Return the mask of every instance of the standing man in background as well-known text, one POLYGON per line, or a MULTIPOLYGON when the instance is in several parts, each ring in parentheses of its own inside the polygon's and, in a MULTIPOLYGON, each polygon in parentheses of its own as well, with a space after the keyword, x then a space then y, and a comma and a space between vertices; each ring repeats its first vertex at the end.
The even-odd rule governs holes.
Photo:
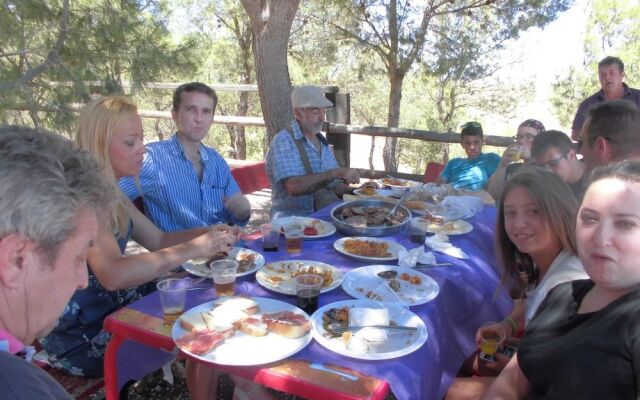
POLYGON ((251 212, 250 202, 241 192, 231 173, 229 166, 218 152, 202 143, 213 123, 214 113, 218 100, 215 91, 203 83, 193 82, 180 85, 173 94, 172 117, 177 127, 177 131, 170 139, 151 143, 146 146, 147 152, 139 178, 139 188, 133 177, 120 180, 120 187, 132 200, 142 195, 146 215, 160 228, 166 232, 184 230, 216 224, 230 223, 243 226, 248 222, 251 212))
POLYGON ((598 65, 598 76, 601 88, 598 92, 589 97, 580 104, 573 121, 571 138, 574 140, 579 140, 582 126, 587 116, 588 109, 594 105, 609 100, 621 99, 628 100, 640 107, 640 90, 631 88, 623 82, 625 76, 624 71, 624 65, 621 59, 617 57, 608 56, 601 60, 598 65))

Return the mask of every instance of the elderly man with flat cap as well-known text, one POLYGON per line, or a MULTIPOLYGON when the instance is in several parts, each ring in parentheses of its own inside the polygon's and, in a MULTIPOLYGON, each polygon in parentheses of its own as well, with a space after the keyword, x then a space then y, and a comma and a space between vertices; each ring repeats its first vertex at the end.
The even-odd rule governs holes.
POLYGON ((305 216, 339 199, 339 197, 351 190, 348 184, 360 182, 358 172, 348 168, 340 167, 324 136, 320 132, 325 121, 325 109, 333 105, 316 86, 301 86, 292 91, 291 98, 295 120, 283 130, 277 133, 270 145, 266 158, 266 170, 272 186, 272 202, 271 217, 276 218, 287 216, 305 216))

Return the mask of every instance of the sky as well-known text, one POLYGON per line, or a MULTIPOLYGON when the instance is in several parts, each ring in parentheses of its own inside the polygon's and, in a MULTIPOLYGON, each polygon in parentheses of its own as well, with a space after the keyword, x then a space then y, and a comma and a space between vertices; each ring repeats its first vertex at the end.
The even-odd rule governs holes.
MULTIPOLYGON (((564 76, 571 66, 581 68, 584 59, 583 50, 584 36, 586 32, 586 23, 588 16, 588 0, 575 0, 572 7, 559 15, 557 19, 542 29, 534 28, 522 33, 518 39, 508 44, 503 54, 496 58, 503 61, 503 79, 518 81, 532 81, 535 85, 535 96, 532 101, 522 105, 516 110, 514 118, 508 119, 501 115, 479 114, 470 113, 471 118, 481 122, 483 126, 485 134, 509 136, 513 136, 520 122, 532 118, 540 120, 547 129, 556 129, 570 134, 570 127, 561 126, 554 114, 549 100, 552 90, 552 84, 558 76, 564 76), (515 60, 520 60, 513 66, 515 60)), ((351 166, 368 169, 368 152, 351 152, 351 166)), ((385 139, 379 138, 376 142, 376 152, 373 157, 375 169, 384 169, 382 158, 382 148, 385 139)), ((352 149, 369 148, 371 138, 355 135, 352 139, 352 149)), ((453 156, 463 156, 462 147, 452 146, 453 156)), ((399 168, 404 172, 409 172, 407 165, 399 168)))

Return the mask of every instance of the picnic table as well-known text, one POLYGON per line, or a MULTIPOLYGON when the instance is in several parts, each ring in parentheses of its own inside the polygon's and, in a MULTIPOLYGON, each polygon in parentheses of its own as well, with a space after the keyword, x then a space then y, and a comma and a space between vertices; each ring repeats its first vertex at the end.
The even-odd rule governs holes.
MULTIPOLYGON (((493 233, 496 217, 495 207, 486 207, 482 212, 468 220, 473 226, 473 232, 451 238, 451 242, 465 251, 470 258, 463 260, 437 253, 437 262, 452 263, 448 266, 431 268, 422 271, 438 283, 440 291, 435 299, 425 304, 409 308, 424 321, 428 331, 428 338, 425 344, 413 353, 389 360, 361 360, 331 352, 315 341, 284 361, 264 366, 238 367, 215 365, 218 369, 247 378, 268 386, 310 399, 354 399, 358 398, 383 399, 390 388, 398 399, 439 399, 443 397, 465 359, 477 349, 473 338, 478 327, 485 322, 502 320, 510 311, 512 303, 506 292, 500 288, 495 258, 493 233), (318 375, 307 368, 309 361, 343 367, 360 377, 355 386, 341 379, 318 375)), ((132 376, 152 371, 173 357, 175 346, 170 334, 170 325, 164 322, 158 294, 154 293, 112 314, 105 320, 105 329, 113 334, 105 359, 105 386, 108 400, 117 398, 119 388, 132 376)), ((321 261, 332 265, 344 272, 372 263, 354 259, 338 253, 332 248, 333 242, 344 236, 338 233, 314 240, 305 240, 303 250, 294 259, 321 261)), ((276 293, 258 285, 253 274, 238 279, 236 284, 240 292, 253 296, 273 298, 292 304, 296 303, 296 297, 276 293)), ((262 252, 262 243, 260 238, 246 242, 246 247, 262 253, 267 263, 292 259, 281 244, 279 252, 262 252)), ((216 298, 213 289, 187 292, 187 309, 216 298)), ((319 306, 351 298, 341 287, 321 295, 319 306)), ((409 241, 409 233, 405 231, 390 237, 409 249, 419 245, 409 241)), ((329 220, 330 206, 314 214, 317 219, 329 220)))

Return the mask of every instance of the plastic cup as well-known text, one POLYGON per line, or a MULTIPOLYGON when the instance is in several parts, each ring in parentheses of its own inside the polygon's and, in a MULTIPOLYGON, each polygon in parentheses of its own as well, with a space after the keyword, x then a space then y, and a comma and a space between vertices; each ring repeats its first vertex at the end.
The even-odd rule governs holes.
POLYGON ((297 306, 310 315, 317 311, 319 296, 322 288, 323 280, 322 276, 311 274, 304 274, 296 276, 295 280, 297 299, 297 306))
POLYGON ((209 265, 214 283, 214 287, 218 297, 231 296, 235 294, 235 287, 236 275, 239 264, 236 260, 223 259, 214 261, 209 265))
POLYGON ((156 286, 160 295, 160 300, 165 320, 174 321, 184 312, 187 285, 179 279, 175 278, 170 278, 159 281, 156 286))
POLYGON ((285 233, 285 241, 286 251, 289 253, 298 253, 302 251, 303 245, 303 231, 302 227, 298 224, 289 224, 284 227, 285 233))
POLYGON ((410 222, 410 241, 417 243, 424 244, 425 239, 427 234, 427 223, 422 222, 418 219, 412 219, 410 222))
POLYGON ((261 224, 261 229, 263 245, 263 250, 268 252, 273 251, 273 252, 278 251, 279 247, 279 241, 280 231, 275 227, 271 224, 261 224))
POLYGON ((484 329, 482 335, 480 346, 480 357, 487 360, 494 360, 494 355, 506 338, 504 332, 501 328, 500 324, 496 322, 490 322, 482 325, 484 329))

